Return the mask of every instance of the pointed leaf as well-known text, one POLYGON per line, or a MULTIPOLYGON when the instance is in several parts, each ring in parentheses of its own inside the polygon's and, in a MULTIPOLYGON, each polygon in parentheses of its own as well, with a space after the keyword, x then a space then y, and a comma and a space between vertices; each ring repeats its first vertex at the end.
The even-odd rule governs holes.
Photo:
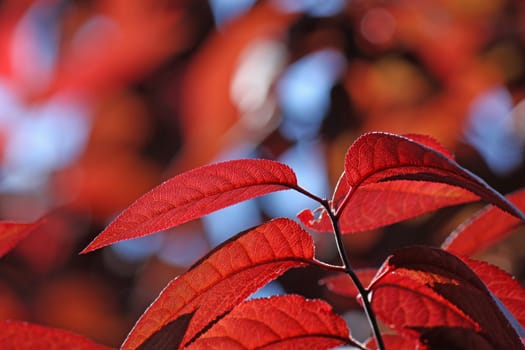
POLYGON ((458 258, 440 249, 427 247, 412 247, 397 250, 385 263, 370 287, 372 294, 372 306, 378 317, 402 334, 409 335, 421 333, 418 329, 440 327, 457 327, 469 329, 479 333, 497 348, 512 349, 522 349, 520 338, 492 297, 485 285, 470 268, 458 258))
POLYGON ((333 312, 331 307, 326 302, 319 300, 308 300, 300 296, 292 295, 287 295, 262 299, 257 299, 244 302, 235 308, 188 347, 188 350, 206 349, 269 349, 291 349, 328 349, 344 344, 351 343, 347 326, 344 320, 333 312))
POLYGON ((139 237, 162 230, 170 228, 239 202, 272 192, 288 189, 297 185, 296 177, 293 171, 284 164, 268 160, 256 159, 245 159, 214 164, 195 169, 176 176, 160 185, 144 195, 127 208, 100 234, 84 249, 82 254, 119 241, 139 237))
MULTIPOLYGON (((431 150, 443 156, 453 162, 454 162, 454 158, 452 154, 442 145, 438 141, 431 137, 426 135, 412 134, 406 134, 398 137, 404 137, 410 140, 414 141, 418 143, 422 146, 426 146, 431 150)), ((344 170, 343 173, 337 184, 333 197, 334 209, 337 209, 341 204, 351 187, 344 170)), ((392 136, 399 136, 392 134, 383 134, 387 137, 392 136)), ((350 148, 347 152, 345 159, 346 164, 346 157, 348 157, 350 152, 350 148)), ((355 145, 359 140, 356 141, 351 147, 355 145)), ((370 134, 366 134, 361 137, 369 135, 370 134)), ((446 186, 446 183, 441 185, 446 186)), ((418 192, 412 191, 416 194, 418 192)))
MULTIPOLYGON (((444 184, 419 181, 398 180, 371 184, 360 187, 354 194, 344 209, 340 218, 340 228, 343 233, 350 233, 373 229, 381 227, 418 216, 447 206, 456 205, 479 200, 479 197, 464 189, 444 184)), ((320 209, 321 215, 316 219, 311 211, 306 209, 297 216, 305 226, 321 232, 328 232, 332 230, 330 219, 325 210, 320 209)), ((343 178, 336 190, 336 194, 341 192, 345 193, 349 192, 349 187, 343 185, 343 178)))
POLYGON ((477 196, 461 188, 439 183, 400 180, 372 184, 361 187, 352 198, 342 213, 340 220, 341 230, 345 233, 374 229, 412 218, 444 207, 466 203, 479 200, 477 196))
POLYGON ((31 350, 37 349, 56 350, 108 350, 111 348, 94 343, 90 340, 79 335, 74 334, 64 330, 50 328, 19 321, 0 321, 0 343, 2 349, 31 350))
POLYGON ((134 349, 168 323, 185 314, 195 313, 182 342, 183 345, 214 322, 217 318, 230 310, 258 289, 291 268, 315 263, 312 237, 296 223, 288 219, 277 219, 247 231, 222 244, 188 271, 172 281, 168 285, 137 322, 122 346, 122 350, 134 349))
MULTIPOLYGON (((414 327, 434 327, 443 325, 460 327, 478 330, 479 326, 470 317, 448 300, 434 291, 419 278, 410 276, 410 272, 406 270, 402 270, 383 275, 370 289, 372 293, 372 307, 377 317, 390 327, 407 336, 417 336, 414 327)), ((448 281, 444 278, 442 282, 448 281)))
MULTIPOLYGON (((343 233, 357 232, 381 227, 424 214, 444 207, 476 201, 481 198, 498 203, 508 209, 509 203, 505 203, 499 194, 474 175, 460 167, 446 148, 429 136, 412 134, 404 136, 382 133, 370 133, 362 136, 348 150, 345 161, 345 169, 335 189, 331 205, 340 217, 340 228, 343 233), (345 197, 352 191, 351 200, 345 197)), ((329 218, 325 210, 320 207, 318 217, 308 210, 302 212, 297 216, 307 227, 324 232, 332 230, 329 218)))
POLYGON ((26 237, 36 228, 42 223, 42 219, 33 223, 4 222, 0 222, 0 257, 6 254, 13 248, 22 240, 26 237))
POLYGON ((521 327, 525 327, 525 290, 515 278, 496 266, 487 263, 482 261, 478 261, 466 258, 462 258, 463 262, 467 264, 471 270, 475 272, 478 276, 485 284, 488 289, 498 298, 521 325, 521 327))
MULTIPOLYGON (((510 213, 519 218, 525 220, 525 215, 504 197, 475 175, 458 165, 448 154, 444 154, 433 148, 409 138, 398 135, 386 133, 368 133, 357 139, 349 149, 345 158, 345 176, 347 184, 350 190, 337 209, 337 213, 341 216, 341 211, 346 210, 345 206, 353 200, 352 196, 357 193, 359 188, 371 184, 383 184, 388 189, 391 185, 389 181, 400 180, 421 181, 445 184, 462 188, 510 213)), ((384 208, 385 212, 390 210, 389 206, 384 208)), ((356 216, 351 213, 345 213, 345 215, 356 216)), ((447 204, 440 202, 439 207, 447 204)), ((388 191, 386 191, 384 197, 388 197, 388 191)), ((454 201, 450 204, 457 204, 459 201, 454 201)), ((422 210, 418 210, 418 214, 422 214, 422 210)), ((425 187, 421 184, 420 190, 425 187)), ((382 185, 377 185, 376 190, 382 185)), ((409 207, 409 211, 414 209, 409 207)))
POLYGON ((401 135, 415 141, 436 151, 442 154, 448 158, 454 161, 454 156, 447 148, 434 138, 430 136, 421 134, 415 134, 412 133, 408 134, 401 135))
MULTIPOLYGON (((458 255, 472 255, 485 249, 509 236, 514 228, 524 223, 523 221, 503 211, 497 207, 492 205, 488 205, 465 223, 452 232, 442 246, 443 249, 458 255)), ((525 189, 521 189, 511 194, 507 195, 507 199, 515 205, 521 210, 525 210, 525 189)))

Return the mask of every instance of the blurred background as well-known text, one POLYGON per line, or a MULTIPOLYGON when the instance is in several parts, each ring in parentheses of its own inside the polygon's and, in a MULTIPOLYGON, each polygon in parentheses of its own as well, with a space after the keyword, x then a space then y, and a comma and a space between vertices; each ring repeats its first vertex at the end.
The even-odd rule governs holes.
MULTIPOLYGON (((5 0, 0 2, 0 219, 29 222, 45 216, 46 222, 0 262, 0 318, 16 318, 72 330, 108 345, 117 346, 146 307, 168 282, 215 246, 233 234, 276 216, 294 217, 301 209, 317 207, 313 201, 287 191, 248 201, 177 228, 80 256, 78 252, 119 212, 146 191, 174 175, 207 163, 234 158, 259 157, 278 160, 293 166, 301 185, 319 196, 329 197, 341 172, 346 148, 364 131, 430 134, 452 150, 459 162, 505 194, 525 185, 525 2, 518 0, 265 0, 5 0)), ((451 208, 382 229, 345 236, 353 265, 358 267, 377 266, 394 248, 413 243, 438 244, 459 224, 483 205, 479 203, 451 208)), ((352 303, 328 292, 316 282, 325 274, 315 269, 292 270, 258 295, 292 292, 327 299, 343 314, 352 303)), ((521 231, 481 256, 525 280, 525 240, 521 231)), ((334 242, 329 234, 315 234, 318 258, 338 264, 334 242)), ((368 325, 351 318, 353 333, 368 332, 368 325)))

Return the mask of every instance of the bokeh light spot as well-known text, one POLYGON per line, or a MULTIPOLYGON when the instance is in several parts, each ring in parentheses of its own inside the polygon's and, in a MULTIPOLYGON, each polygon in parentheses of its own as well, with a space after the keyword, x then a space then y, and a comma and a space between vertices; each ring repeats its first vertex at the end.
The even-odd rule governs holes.
POLYGON ((467 142, 477 149, 488 165, 495 174, 504 175, 510 172, 516 168, 521 164, 523 155, 523 140, 516 134, 514 123, 512 116, 512 98, 509 92, 503 86, 489 90, 482 94, 472 103, 469 116, 465 128, 465 137, 467 142))
POLYGON ((280 128, 284 135, 293 140, 302 140, 310 138, 317 134, 322 121, 326 115, 330 102, 330 90, 345 68, 346 61, 340 52, 332 49, 326 49, 308 55, 291 65, 284 73, 277 86, 278 97, 283 113, 283 122, 280 128))
POLYGON ((380 45, 384 45, 391 41, 394 35, 396 27, 396 21, 390 12, 382 8, 371 8, 366 13, 361 20, 360 25, 360 30, 364 38, 373 44, 380 45))

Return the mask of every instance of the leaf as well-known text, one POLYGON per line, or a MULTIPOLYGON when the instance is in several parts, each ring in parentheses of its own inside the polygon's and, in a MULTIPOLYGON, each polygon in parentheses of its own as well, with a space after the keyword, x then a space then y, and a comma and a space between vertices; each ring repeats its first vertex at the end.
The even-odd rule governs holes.
POLYGON ((109 350, 110 348, 105 346, 99 345, 84 337, 63 330, 51 328, 19 321, 0 321, 0 342, 2 349, 25 350, 43 349, 50 350, 109 350))
POLYGON ((490 350, 495 350, 499 349, 493 346, 487 339, 477 332, 467 329, 456 327, 436 327, 428 330, 420 329, 422 334, 420 338, 421 343, 425 345, 427 350, 463 349, 490 350))
POLYGON ((320 300, 308 300, 298 295, 287 295, 262 299, 257 299, 244 302, 235 308, 187 348, 188 350, 209 349, 291 349, 328 349, 344 344, 350 344, 349 333, 347 326, 344 320, 333 312, 331 306, 320 300))
MULTIPOLYGON (((523 214, 500 194, 491 188, 481 179, 458 165, 448 151, 435 140, 423 135, 411 135, 403 136, 385 133, 368 133, 357 139, 347 152, 345 159, 345 170, 336 187, 331 204, 332 208, 340 218, 340 228, 343 233, 357 232, 377 228, 430 212, 446 206, 456 205, 483 199, 524 220, 523 214)), ((305 210, 297 216, 307 227, 320 231, 331 231, 330 221, 325 209, 320 209, 317 219, 312 211, 305 210)))
MULTIPOLYGON (((462 188, 469 191, 519 218, 525 221, 525 215, 504 197, 475 175, 460 166, 447 155, 442 154, 436 149, 403 136, 386 133, 367 133, 357 139, 349 149, 345 157, 345 177, 348 184, 354 191, 361 186, 373 183, 379 183, 391 180, 412 180, 442 183, 462 188)), ((342 210, 346 204, 344 199, 337 211, 342 210)))
POLYGON ((442 154, 448 158, 454 160, 453 154, 444 146, 438 141, 434 138, 430 136, 422 134, 416 134, 412 133, 403 135, 405 137, 415 141, 436 151, 442 154))
POLYGON ((406 270, 401 270, 382 276, 370 289, 372 293, 372 307, 377 316, 386 324, 400 333, 409 336, 417 336, 417 332, 413 331, 415 327, 434 327, 443 325, 454 326, 478 330, 478 325, 467 315, 463 311, 434 291, 422 281, 410 276, 410 272, 406 270))
MULTIPOLYGON (((382 334, 382 338, 385 346, 388 350, 401 350, 418 349, 419 342, 415 339, 405 338, 399 335, 395 334, 382 334)), ((365 342, 366 349, 371 350, 378 350, 376 339, 373 337, 365 342)))
POLYGON ((258 159, 246 159, 225 162, 204 166, 178 175, 156 187, 141 197, 126 209, 80 253, 86 253, 119 241, 139 237, 162 230, 170 228, 239 202, 272 192, 288 189, 297 186, 297 181, 294 173, 288 166, 274 161, 258 159))
POLYGON ((417 336, 424 329, 439 327, 460 327, 477 332, 497 349, 522 349, 521 342, 519 337, 497 305, 485 285, 470 268, 458 258, 440 249, 427 247, 410 247, 398 250, 388 258, 370 287, 372 298, 372 306, 377 316, 401 334, 408 336, 417 336))
POLYGON ((461 204, 478 200, 480 198, 459 187, 453 187, 445 184, 420 181, 412 181, 400 180, 395 181, 371 184, 363 187, 358 190, 346 207, 340 220, 341 229, 346 233, 374 229, 405 220, 448 206, 461 204))
MULTIPOLYGON (((355 299, 360 294, 352 281, 346 273, 342 273, 324 278, 319 282, 324 285, 331 291, 342 296, 344 296, 351 299, 355 299)), ((377 272, 377 268, 364 268, 355 270, 356 274, 363 285, 363 286, 367 286, 371 282, 375 276, 377 272)))
MULTIPOLYGON (((472 255, 481 251, 502 240, 511 234, 513 229, 519 225, 524 223, 522 221, 502 211, 497 207, 492 205, 488 205, 465 223, 452 232, 443 244, 442 248, 457 255, 472 255)), ((521 210, 525 210, 525 189, 521 189, 511 194, 507 195, 507 199, 515 205, 521 210)))
POLYGON ((42 219, 32 223, 4 222, 0 222, 0 257, 3 256, 16 246, 19 242, 29 235, 34 229, 40 226, 44 219, 42 219))
POLYGON ((153 334, 170 322, 185 314, 195 313, 182 342, 183 345, 209 326, 220 316, 229 311, 251 294, 292 267, 299 267, 315 263, 313 242, 311 236, 292 220, 282 218, 274 220, 245 232, 222 244, 196 264, 188 271, 170 282, 137 322, 122 346, 122 350, 135 349, 153 334))
MULTIPOLYGON (((477 196, 461 188, 444 184, 419 181, 398 180, 394 181, 375 183, 360 187, 346 206, 340 218, 340 228, 343 233, 350 233, 373 229, 381 227, 418 216, 447 206, 456 205, 478 200, 477 196)), ((316 220, 311 210, 306 209, 297 216, 305 226, 323 232, 332 231, 331 221, 325 210, 321 210, 320 216, 316 220)), ((346 181, 343 177, 336 189, 336 193, 347 193, 350 187, 343 185, 346 181)))
POLYGON ((506 272, 495 266, 482 261, 478 261, 467 258, 462 258, 463 262, 468 265, 471 270, 484 282, 486 286, 505 306, 521 325, 523 327, 525 327, 525 288, 523 288, 517 280, 506 272))
POLYGON ((186 331, 193 316, 193 313, 180 315, 176 320, 169 322, 151 336, 136 349, 139 350, 152 350, 175 349, 179 347, 184 337, 186 331))

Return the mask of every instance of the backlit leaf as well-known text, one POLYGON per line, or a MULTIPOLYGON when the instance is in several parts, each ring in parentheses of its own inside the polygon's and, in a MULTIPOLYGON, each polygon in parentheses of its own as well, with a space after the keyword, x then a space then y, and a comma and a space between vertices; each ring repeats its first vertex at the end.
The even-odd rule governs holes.
POLYGON ((386 324, 401 333, 407 335, 415 336, 413 328, 419 326, 434 327, 443 325, 454 326, 478 330, 477 324, 459 308, 434 291, 422 281, 410 276, 409 271, 401 270, 383 276, 372 287, 372 307, 377 316, 386 324))
POLYGON ((134 349, 165 325, 183 315, 194 313, 182 342, 183 345, 209 326, 220 316, 229 311, 258 289, 291 268, 315 263, 312 237, 296 223, 288 219, 277 219, 240 234, 221 245, 186 272, 172 281, 167 286, 138 321, 123 344, 122 349, 134 349))
POLYGON ((461 188, 440 183, 400 180, 371 184, 361 187, 352 198, 342 213, 340 220, 340 227, 344 233, 373 229, 405 220, 448 206, 461 204, 478 200, 480 198, 461 188))
MULTIPOLYGON (((379 183, 374 183, 360 187, 355 193, 344 209, 340 218, 340 227, 343 233, 357 232, 381 227, 433 211, 446 206, 456 205, 478 200, 479 197, 461 188, 445 184, 420 181, 399 180, 379 183)), ((325 210, 320 209, 319 219, 315 219, 313 213, 307 209, 298 215, 299 219, 308 227, 323 232, 332 231, 331 222, 325 210)), ((335 193, 347 193, 349 189, 344 178, 342 178, 335 193)))
POLYGON ((326 302, 319 300, 308 300, 300 296, 292 295, 287 295, 263 299, 255 299, 240 304, 188 347, 188 350, 207 349, 280 349, 327 349, 344 344, 351 343, 347 326, 344 320, 333 312, 331 307, 326 302))
POLYGON ((500 300, 522 326, 525 327, 525 288, 523 288, 517 280, 506 272, 495 266, 482 261, 478 261, 466 258, 462 258, 463 262, 469 266, 485 284, 490 291, 492 293, 500 300))
MULTIPOLYGON (((343 233, 357 232, 377 228, 430 212, 443 207, 475 201, 481 198, 523 219, 523 214, 500 194, 491 188, 480 178, 459 166, 448 151, 434 139, 421 135, 412 135, 402 136, 385 133, 368 133, 357 139, 347 152, 345 160, 345 170, 337 185, 330 205, 340 218, 340 228, 343 233)), ((325 210, 320 208, 317 217, 309 210, 302 211, 298 217, 307 226, 318 231, 331 231, 331 223, 325 210)))
POLYGON ((163 183, 141 197, 126 209, 101 233, 84 249, 83 253, 91 251, 119 241, 138 237, 173 227, 236 203, 272 192, 288 189, 297 185, 296 177, 293 171, 284 164, 268 160, 256 159, 246 159, 225 162, 204 166, 181 174, 163 183))
MULTIPOLYGON (((379 183, 391 180, 412 180, 442 183, 462 188, 469 191, 521 219, 525 219, 525 215, 504 197, 475 175, 460 166, 447 155, 442 154, 435 149, 403 136, 386 133, 368 133, 358 138, 349 149, 345 158, 345 176, 349 187, 354 191, 361 186, 373 183, 379 183)), ((343 210, 346 202, 351 199, 352 191, 337 210, 343 210)))
MULTIPOLYGON (((442 248, 457 255, 472 255, 485 249, 509 236, 514 228, 524 222, 515 217, 510 215, 493 205, 488 205, 464 224, 457 228, 454 232, 450 234, 446 241, 443 243, 442 248)), ((511 194, 507 195, 507 199, 515 205, 521 210, 525 210, 525 189, 521 189, 511 194)))
POLYGON ((401 334, 412 336, 420 335, 422 330, 437 327, 459 327, 477 332, 496 348, 515 349, 522 349, 520 338, 492 297, 486 286, 473 271, 458 258, 440 249, 427 247, 411 247, 398 250, 387 260, 371 285, 372 306, 377 316, 401 334))
POLYGON ((111 348, 94 343, 90 340, 79 335, 74 334, 64 330, 50 328, 19 321, 0 321, 0 340, 1 348, 7 350, 32 350, 36 349, 57 350, 108 350, 111 348))
POLYGON ((444 146, 438 141, 434 138, 428 135, 420 134, 415 134, 407 134, 403 135, 403 136, 415 141, 436 151, 442 154, 448 158, 454 160, 453 154, 444 146))

